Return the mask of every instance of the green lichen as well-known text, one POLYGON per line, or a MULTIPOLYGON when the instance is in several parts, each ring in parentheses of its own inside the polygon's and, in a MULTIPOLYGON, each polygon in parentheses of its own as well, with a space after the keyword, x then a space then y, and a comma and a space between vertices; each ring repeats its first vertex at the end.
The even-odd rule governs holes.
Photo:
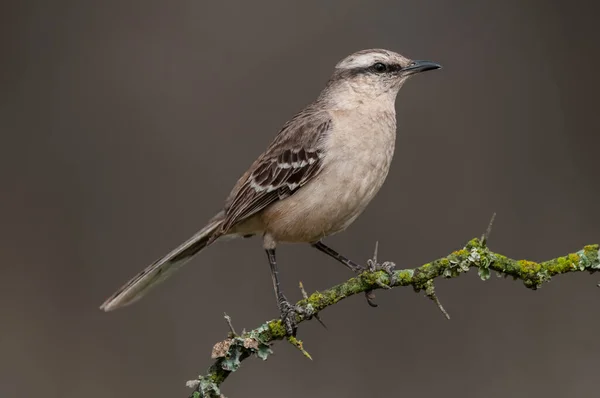
POLYGON ((304 349, 302 341, 293 336, 288 336, 288 341, 294 346, 300 350, 304 356, 311 360, 312 360, 312 358, 310 354, 304 349))
POLYGON ((337 290, 330 289, 324 292, 316 292, 311 295, 306 299, 301 302, 301 305, 310 306, 316 313, 320 309, 335 303, 339 298, 340 294, 344 294, 344 292, 337 290))
POLYGON ((215 397, 219 397, 221 394, 219 387, 210 377, 202 376, 198 376, 199 383, 195 390, 190 397, 196 398, 215 397))
POLYGON ((455 257, 464 257, 468 255, 469 253, 469 251, 465 249, 460 249, 462 250, 453 251, 451 255, 455 257))
POLYGON ((269 327, 269 323, 265 323, 259 327, 243 335, 253 339, 254 339, 262 343, 264 343, 263 335, 266 331, 270 330, 269 327))
POLYGON ((545 263, 545 266, 548 271, 553 275, 565 272, 569 269, 568 268, 566 262, 560 262, 558 258, 552 261, 545 263))
POLYGON ((555 274, 568 272, 578 268, 578 263, 579 259, 576 264, 568 255, 563 257, 559 257, 553 261, 555 265, 549 267, 555 274))
POLYGON ((573 268, 578 268, 582 272, 585 268, 585 264, 581 261, 581 257, 577 254, 573 253, 568 255, 568 259, 571 263, 573 268))
POLYGON ((360 279, 366 284, 370 286, 375 286, 379 284, 377 283, 382 281, 381 280, 382 272, 378 271, 379 272, 365 272, 360 275, 360 279))
POLYGON ((398 281, 400 284, 405 285, 410 284, 413 278, 414 272, 413 270, 403 270, 396 273, 398 281))
POLYGON ((275 321, 270 321, 268 324, 269 332, 271 336, 271 339, 278 339, 282 338, 286 335, 286 331, 285 328, 282 323, 280 319, 275 321))
POLYGON ((480 239, 476 238, 473 238, 467 243, 466 247, 469 248, 478 247, 482 247, 482 245, 480 239))
POLYGON ((484 281, 489 279, 490 277, 490 272, 489 268, 479 268, 478 270, 478 274, 481 279, 484 280, 484 281))
POLYGON ((242 347, 236 344, 232 344, 229 349, 226 357, 221 360, 221 367, 225 370, 232 372, 237 370, 241 364, 240 356, 242 355, 242 347))
POLYGON ((586 245, 583 250, 582 250, 577 253, 580 257, 580 267, 588 268, 594 270, 599 270, 600 266, 599 255, 600 257, 599 245, 586 245))
POLYGON ((261 344, 258 348, 256 354, 260 359, 265 360, 267 359, 269 355, 273 353, 269 345, 265 344, 261 344))
POLYGON ((307 305, 310 305, 314 307, 320 306, 321 304, 325 302, 325 296, 319 292, 316 292, 311 295, 310 295, 306 301, 307 301, 307 305))
POLYGON ((517 263, 519 267, 518 275, 514 276, 522 280, 526 287, 533 289, 538 289, 545 282, 549 281, 554 273, 548 263, 539 263, 527 260, 519 260, 517 263))
POLYGON ((531 275, 536 273, 541 269, 541 265, 538 263, 532 261, 524 260, 519 260, 518 263, 523 274, 524 275, 531 275))

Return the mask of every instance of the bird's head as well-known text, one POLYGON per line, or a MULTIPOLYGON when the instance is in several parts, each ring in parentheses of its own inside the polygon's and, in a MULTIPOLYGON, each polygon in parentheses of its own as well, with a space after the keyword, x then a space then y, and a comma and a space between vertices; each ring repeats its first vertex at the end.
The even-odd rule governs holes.
POLYGON ((350 90, 363 97, 378 98, 382 96, 395 99, 399 89, 409 77, 421 72, 442 68, 439 64, 429 61, 412 60, 394 52, 382 49, 369 49, 359 51, 348 56, 338 63, 328 85, 331 90, 337 88, 343 91, 350 90))

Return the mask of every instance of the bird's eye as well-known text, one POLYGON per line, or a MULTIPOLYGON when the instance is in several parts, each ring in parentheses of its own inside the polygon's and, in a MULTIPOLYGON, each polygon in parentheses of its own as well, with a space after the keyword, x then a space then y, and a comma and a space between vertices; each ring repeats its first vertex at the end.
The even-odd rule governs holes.
POLYGON ((373 68, 373 70, 379 73, 382 73, 386 71, 387 70, 387 66, 385 64, 381 63, 375 63, 372 68, 373 68))

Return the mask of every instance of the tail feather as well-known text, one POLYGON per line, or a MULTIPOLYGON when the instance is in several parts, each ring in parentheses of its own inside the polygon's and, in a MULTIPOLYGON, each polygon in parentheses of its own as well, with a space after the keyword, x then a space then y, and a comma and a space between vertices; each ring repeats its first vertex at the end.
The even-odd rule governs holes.
POLYGON ((120 288, 100 306, 100 309, 108 312, 133 303, 141 298, 153 287, 165 280, 188 261, 201 250, 216 240, 219 227, 221 226, 223 217, 219 214, 203 228, 182 244, 163 257, 154 262, 120 288))

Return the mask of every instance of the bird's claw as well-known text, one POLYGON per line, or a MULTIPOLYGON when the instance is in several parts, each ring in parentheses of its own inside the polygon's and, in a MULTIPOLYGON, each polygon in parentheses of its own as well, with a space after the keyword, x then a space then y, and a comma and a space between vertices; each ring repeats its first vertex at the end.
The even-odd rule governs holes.
POLYGON ((297 326, 297 321, 296 316, 304 313, 303 309, 292 304, 283 296, 279 301, 279 307, 281 316, 281 320, 284 327, 288 336, 296 336, 297 326))
POLYGON ((388 275, 389 279, 389 283, 388 288, 389 288, 397 283, 397 279, 396 275, 394 271, 396 265, 392 262, 387 261, 383 263, 375 265, 375 269, 373 272, 377 271, 382 270, 388 275))
MULTIPOLYGON (((374 259, 367 260, 367 271, 372 272, 376 272, 382 270, 388 275, 389 279, 389 286, 381 282, 377 282, 379 286, 386 289, 390 289, 397 282, 397 278, 394 272, 395 267, 395 263, 387 261, 381 264, 377 262, 376 255, 375 253, 374 259)), ((375 294, 372 290, 365 291, 365 296, 368 304, 372 307, 377 307, 378 305, 374 302, 375 294)))
POLYGON ((366 268, 370 272, 376 272, 382 270, 388 275, 389 279, 389 285, 381 284, 380 286, 384 288, 390 288, 397 283, 397 278, 394 272, 395 268, 395 263, 387 261, 381 264, 374 261, 370 259, 367 262, 368 267, 366 268))
POLYGON ((369 290, 365 292, 365 297, 369 306, 374 307, 378 307, 378 303, 377 305, 374 301, 375 297, 375 294, 373 290, 369 290))

